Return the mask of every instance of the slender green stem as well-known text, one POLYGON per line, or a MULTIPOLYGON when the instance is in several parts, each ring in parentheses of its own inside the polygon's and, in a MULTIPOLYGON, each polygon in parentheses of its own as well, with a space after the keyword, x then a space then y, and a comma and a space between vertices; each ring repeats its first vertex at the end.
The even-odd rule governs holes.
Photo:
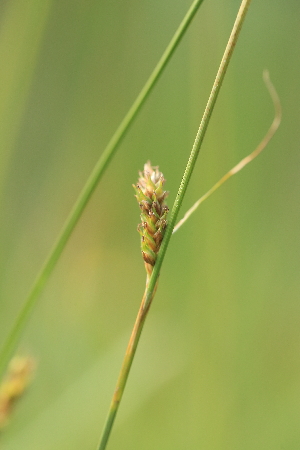
POLYGON ((37 300, 60 256, 71 234, 99 181, 116 151, 119 144, 129 128, 166 66, 201 4, 204 0, 194 0, 159 61, 146 83, 106 147, 83 188, 64 225, 57 240, 49 254, 36 279, 16 319, 0 354, 0 377, 8 361, 18 341, 37 300))
POLYGON ((196 137, 177 195, 172 209, 171 214, 167 228, 149 283, 145 306, 150 302, 152 297, 160 270, 176 221, 187 187, 195 165, 207 128, 214 106, 216 101, 232 55, 247 12, 250 4, 251 0, 243 0, 239 10, 230 36, 224 53, 205 109, 196 137))
POLYGON ((173 206, 170 220, 152 274, 147 282, 146 288, 133 330, 130 339, 123 362, 113 397, 110 406, 107 418, 105 423, 98 450, 105 450, 118 409, 125 387, 128 376, 143 327, 147 314, 156 291, 157 283, 160 270, 172 233, 178 213, 198 155, 218 94, 242 26, 247 11, 251 0, 243 0, 241 5, 226 48, 207 104, 197 134, 179 190, 173 206))

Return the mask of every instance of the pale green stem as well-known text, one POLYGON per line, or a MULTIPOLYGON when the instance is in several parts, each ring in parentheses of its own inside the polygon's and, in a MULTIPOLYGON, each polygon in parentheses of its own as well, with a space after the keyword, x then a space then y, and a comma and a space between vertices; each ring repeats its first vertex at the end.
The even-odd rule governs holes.
POLYGON ((173 206, 170 221, 168 226, 151 276, 147 285, 127 349, 120 372, 113 397, 110 406, 107 418, 105 423, 98 450, 105 450, 125 387, 128 376, 143 327, 144 323, 156 290, 159 273, 164 256, 172 234, 178 212, 180 207, 189 181, 206 131, 209 120, 230 60, 249 5, 251 0, 243 0, 240 7, 236 20, 227 45, 203 116, 188 162, 178 193, 173 206))
MULTIPOLYGON (((147 308, 145 308, 145 302, 147 290, 147 285, 131 335, 126 351, 121 370, 117 382, 110 406, 104 429, 100 441, 99 450, 105 450, 110 434, 118 409, 125 387, 130 370, 136 350, 147 314, 151 304, 151 300, 148 304, 147 308)), ((152 297, 153 298, 155 291, 152 297)))
POLYGON ((63 250, 73 230, 98 183, 114 154, 120 142, 129 128, 166 66, 201 4, 204 0, 195 0, 192 4, 168 45, 162 56, 148 80, 106 147, 82 190, 65 223, 58 238, 40 271, 22 307, 4 344, 0 354, 0 377, 17 343, 41 292, 45 285, 63 250))

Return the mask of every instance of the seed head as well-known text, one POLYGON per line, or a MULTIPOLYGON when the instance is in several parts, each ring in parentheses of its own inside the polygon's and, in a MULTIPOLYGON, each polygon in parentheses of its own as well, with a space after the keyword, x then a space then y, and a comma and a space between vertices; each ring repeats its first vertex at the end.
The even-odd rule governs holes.
POLYGON ((138 226, 138 231, 141 236, 141 247, 143 258, 145 262, 147 273, 150 275, 155 264, 157 256, 164 234, 167 224, 166 217, 169 209, 165 203, 165 199, 169 193, 163 189, 165 181, 163 174, 159 171, 158 166, 152 167, 149 160, 144 166, 144 171, 139 173, 139 179, 137 184, 133 186, 136 192, 136 197, 141 210, 141 222, 138 226))
POLYGON ((33 358, 15 356, 11 361, 8 368, 6 376, 0 385, 0 430, 7 424, 15 403, 23 394, 27 388, 31 380, 35 364, 33 358))

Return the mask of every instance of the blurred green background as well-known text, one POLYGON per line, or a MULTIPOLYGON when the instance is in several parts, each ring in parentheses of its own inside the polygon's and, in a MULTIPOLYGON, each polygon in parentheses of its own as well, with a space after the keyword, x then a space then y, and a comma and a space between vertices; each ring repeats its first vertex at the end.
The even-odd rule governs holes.
MULTIPOLYGON (((229 169, 258 145, 273 118, 273 106, 262 80, 262 69, 267 68, 282 100, 283 118, 281 127, 262 155, 213 195, 173 237, 162 270, 158 291, 148 318, 108 448, 115 449, 300 450, 300 392, 299 161, 300 1, 253 0, 208 130, 204 143, 180 216, 229 169)), ((20 353, 30 353, 39 361, 32 388, 19 404, 0 441, 1 450, 39 450, 96 449, 123 356, 144 288, 145 276, 136 227, 140 216, 132 186, 147 159, 159 166, 166 178, 172 206, 220 59, 240 4, 239 0, 205 0, 184 39, 115 156, 84 213, 34 311, 19 347, 20 353)), ((1 211, 0 298, 0 338, 2 343, 78 194, 103 149, 143 85, 190 5, 190 0, 166 1, 133 0, 105 2, 98 0, 3 0, 0 5, 0 194, 1 211)))

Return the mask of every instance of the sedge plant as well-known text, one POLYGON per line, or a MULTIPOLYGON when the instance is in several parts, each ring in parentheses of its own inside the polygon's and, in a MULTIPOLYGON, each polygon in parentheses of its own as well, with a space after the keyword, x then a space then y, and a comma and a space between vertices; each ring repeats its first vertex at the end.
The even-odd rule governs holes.
POLYGON ((164 178, 157 168, 152 168, 149 162, 145 165, 144 172, 140 176, 139 183, 135 186, 137 199, 141 210, 141 216, 142 222, 138 229, 141 234, 141 242, 143 258, 145 263, 147 276, 145 290, 133 329, 129 341, 119 375, 99 444, 98 450, 105 450, 107 445, 124 390, 145 321, 157 288, 158 279, 161 267, 177 218, 179 210, 181 205, 199 153, 208 125, 214 107, 223 81, 249 7, 251 0, 242 0, 238 13, 217 73, 188 161, 171 213, 168 224, 166 224, 167 209, 164 200, 167 195, 163 189, 164 178))
MULTIPOLYGON (((136 196, 141 212, 141 222, 138 228, 141 238, 141 249, 146 271, 146 286, 142 301, 130 339, 110 407, 98 449, 105 450, 124 390, 135 353, 147 315, 156 291, 161 266, 172 234, 182 225, 204 200, 233 175, 238 172, 257 156, 265 147, 277 129, 281 118, 281 110, 279 100, 267 74, 263 75, 273 100, 275 108, 275 118, 266 136, 256 149, 230 171, 190 208, 182 220, 175 226, 179 210, 195 165, 214 106, 251 0, 243 0, 241 5, 212 89, 187 165, 183 178, 168 221, 168 208, 165 201, 168 193, 164 189, 165 179, 158 167, 152 167, 151 162, 146 163, 137 183, 134 187, 136 191, 136 196)), ((37 278, 6 342, 0 355, 0 369, 4 367, 12 352, 35 304, 70 236, 87 203, 122 139, 162 72, 203 0, 195 0, 154 71, 109 143, 102 155, 83 189, 66 222, 58 239, 37 278)))

